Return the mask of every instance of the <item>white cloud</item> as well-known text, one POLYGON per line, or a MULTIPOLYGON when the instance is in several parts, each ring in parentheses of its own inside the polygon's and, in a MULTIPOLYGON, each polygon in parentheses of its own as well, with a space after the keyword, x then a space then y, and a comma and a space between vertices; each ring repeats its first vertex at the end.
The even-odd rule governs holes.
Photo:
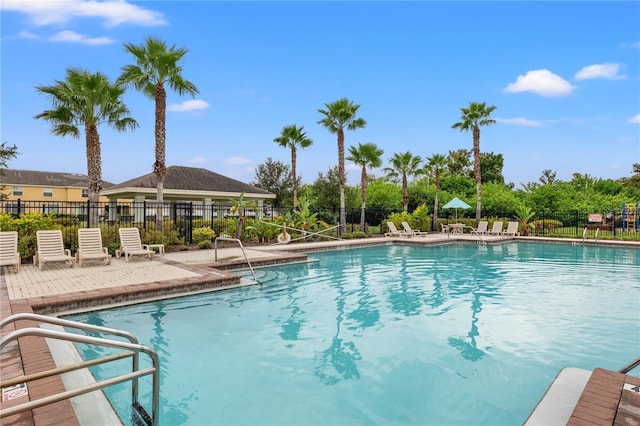
POLYGON ((225 164, 236 165, 240 165, 251 164, 253 161, 251 159, 240 157, 232 157, 224 160, 225 164))
POLYGON ((26 14, 33 23, 38 26, 67 23, 74 18, 100 18, 104 20, 105 25, 110 27, 127 23, 145 26, 165 25, 166 22, 162 14, 136 6, 120 0, 95 1, 77 0, 3 0, 0 4, 1 11, 11 11, 26 14))
POLYGON ((640 114, 638 114, 628 119, 628 122, 631 123, 640 123, 640 114))
POLYGON ((50 37, 49 36, 49 40, 55 42, 69 42, 85 44, 90 45, 100 45, 113 43, 115 41, 113 39, 106 37, 92 38, 69 30, 65 30, 57 33, 50 37))
POLYGON ((167 106, 167 111, 175 111, 179 112, 208 109, 209 105, 206 101, 202 100, 190 100, 177 104, 171 104, 167 106))
POLYGON ((519 117, 515 118, 496 118, 496 122, 521 127, 545 127, 543 123, 539 121, 535 120, 530 120, 523 117, 519 117))
POLYGON ((547 97, 553 97, 566 96, 571 94, 575 87, 559 76, 545 69, 529 71, 524 75, 519 75, 514 83, 509 84, 503 91, 510 93, 530 92, 547 97))
POLYGON ((608 79, 613 80, 626 79, 626 76, 622 74, 618 74, 621 68, 621 64, 609 63, 602 64, 596 64, 587 66, 581 69, 574 77, 574 79, 579 81, 584 80, 600 78, 608 79))
POLYGON ((39 36, 31 32, 24 30, 19 32, 18 37, 24 39, 29 39, 33 40, 41 38, 39 36))
POLYGON ((197 157, 192 158, 190 161, 190 163, 198 164, 202 164, 207 163, 207 160, 205 158, 197 156, 197 157))

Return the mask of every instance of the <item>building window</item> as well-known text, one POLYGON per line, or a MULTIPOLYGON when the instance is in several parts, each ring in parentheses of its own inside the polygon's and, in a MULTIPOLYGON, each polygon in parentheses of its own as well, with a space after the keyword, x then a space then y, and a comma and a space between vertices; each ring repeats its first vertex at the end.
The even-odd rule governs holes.
POLYGON ((50 188, 44 188, 43 191, 43 196, 48 197, 52 197, 53 195, 53 190, 50 188))
POLYGON ((56 204, 43 204, 42 207, 42 213, 44 214, 51 213, 55 213, 55 214, 59 213, 59 206, 56 204))
POLYGON ((14 196, 22 196, 23 194, 23 187, 19 186, 15 186, 14 188, 13 186, 13 192, 12 192, 14 196))
POLYGON ((88 198, 88 189, 82 189, 82 197, 84 198, 88 198))
POLYGON ((19 210, 18 207, 19 205, 16 203, 6 203, 4 206, 4 212, 10 214, 14 214, 25 213, 25 206, 24 204, 20 205, 20 206, 19 210))

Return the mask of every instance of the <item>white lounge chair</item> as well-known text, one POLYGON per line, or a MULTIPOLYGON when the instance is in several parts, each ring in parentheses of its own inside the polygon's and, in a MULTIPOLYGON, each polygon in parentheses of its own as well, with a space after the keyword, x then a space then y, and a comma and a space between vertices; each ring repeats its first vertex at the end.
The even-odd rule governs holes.
POLYGON ((488 230, 488 221, 479 221, 478 226, 477 228, 472 230, 471 233, 474 234, 479 235, 483 235, 487 234, 488 230))
POLYGON ((400 237, 408 237, 412 236, 405 231, 401 231, 397 229, 394 223, 389 221, 390 222, 387 222, 388 229, 389 227, 389 232, 385 233, 385 237, 395 237, 393 236, 400 237))
POLYGON ((78 231, 78 249, 76 253, 76 260, 81 267, 83 260, 103 260, 109 265, 111 261, 111 256, 108 252, 107 248, 102 246, 101 228, 80 228, 78 231))
POLYGON ((34 265, 38 265, 41 270, 47 262, 69 262, 70 267, 74 267, 74 258, 71 254, 70 250, 64 248, 62 232, 59 230, 39 230, 36 232, 37 246, 37 251, 33 259, 34 265))
POLYGON ((123 253, 126 261, 129 262, 131 256, 147 256, 152 260, 155 253, 155 250, 150 250, 147 245, 142 245, 139 230, 136 226, 131 228, 119 228, 120 245, 120 249, 116 251, 116 257, 119 258, 123 253))
POLYGON ((419 230, 413 230, 407 221, 403 221, 402 224, 404 230, 408 235, 413 236, 420 236, 428 234, 419 230))
POLYGON ((18 247, 18 233, 15 231, 2 231, 0 234, 0 266, 13 266, 16 273, 19 271, 21 260, 17 247, 18 247))
POLYGON ((514 236, 519 235, 518 229, 519 223, 517 222, 511 221, 510 223, 509 221, 507 228, 502 233, 502 235, 507 235, 514 236))
POLYGON ((492 228, 486 233, 489 235, 500 235, 502 232, 503 225, 503 221, 496 221, 495 223, 494 221, 492 228))

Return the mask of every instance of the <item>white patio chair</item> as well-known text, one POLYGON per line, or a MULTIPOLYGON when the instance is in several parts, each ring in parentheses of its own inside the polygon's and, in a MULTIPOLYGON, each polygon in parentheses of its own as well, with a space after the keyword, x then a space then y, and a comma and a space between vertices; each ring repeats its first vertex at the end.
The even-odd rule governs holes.
POLYGON ((104 260, 106 264, 110 264, 111 260, 111 256, 108 252, 107 248, 102 246, 101 228, 80 228, 78 231, 78 249, 76 255, 76 260, 81 267, 83 260, 104 260))
POLYGON ((413 235, 414 236, 420 236, 425 235, 428 233, 417 230, 412 229, 408 222, 404 221, 403 220, 402 225, 404 230, 409 236, 413 235))
POLYGON ((142 245, 139 230, 136 226, 131 228, 119 228, 120 245, 120 249, 116 251, 116 257, 119 258, 123 253, 126 261, 129 262, 131 256, 147 256, 152 259, 156 251, 149 249, 147 245, 142 245))
POLYGON ((450 233, 450 229, 451 230, 449 226, 442 223, 440 223, 441 229, 441 233, 450 233))
POLYGON ((503 225, 503 221, 496 221, 495 223, 494 221, 492 228, 486 233, 489 235, 500 235, 502 231, 503 225))
POLYGON ((21 260, 17 247, 18 247, 18 233, 15 231, 2 231, 0 234, 0 266, 13 266, 16 273, 19 271, 21 260))
POLYGON ((478 226, 478 227, 470 232, 473 234, 479 235, 483 235, 487 234, 488 230, 488 221, 479 221, 478 226))
POLYGON ((389 221, 390 222, 387 222, 388 229, 389 227, 389 232, 385 233, 385 237, 395 237, 393 236, 400 237, 408 237, 412 236, 405 231, 401 231, 397 229, 394 223, 389 221))
POLYGON ((502 235, 507 235, 514 236, 519 235, 518 228, 519 223, 517 222, 511 221, 510 223, 509 221, 507 228, 502 233, 502 235))
POLYGON ((41 270, 47 262, 69 262, 70 267, 74 267, 74 258, 71 254, 70 250, 64 248, 62 232, 59 230, 39 230, 36 232, 37 244, 37 251, 33 259, 34 265, 38 265, 41 270))

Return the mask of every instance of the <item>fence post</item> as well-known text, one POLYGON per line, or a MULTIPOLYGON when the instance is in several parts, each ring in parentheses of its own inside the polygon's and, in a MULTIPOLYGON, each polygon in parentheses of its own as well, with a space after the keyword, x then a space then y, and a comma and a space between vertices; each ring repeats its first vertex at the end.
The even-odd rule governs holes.
POLYGON ((22 217, 21 216, 21 200, 22 199, 18 198, 17 203, 17 208, 18 218, 22 217))
MULTIPOLYGON (((87 200, 87 212, 86 227, 89 228, 90 226, 91 208, 91 204, 90 200, 87 200)), ((96 226, 99 226, 99 224, 96 224, 96 226)), ((98 218, 98 223, 99 221, 99 216, 98 218)))

